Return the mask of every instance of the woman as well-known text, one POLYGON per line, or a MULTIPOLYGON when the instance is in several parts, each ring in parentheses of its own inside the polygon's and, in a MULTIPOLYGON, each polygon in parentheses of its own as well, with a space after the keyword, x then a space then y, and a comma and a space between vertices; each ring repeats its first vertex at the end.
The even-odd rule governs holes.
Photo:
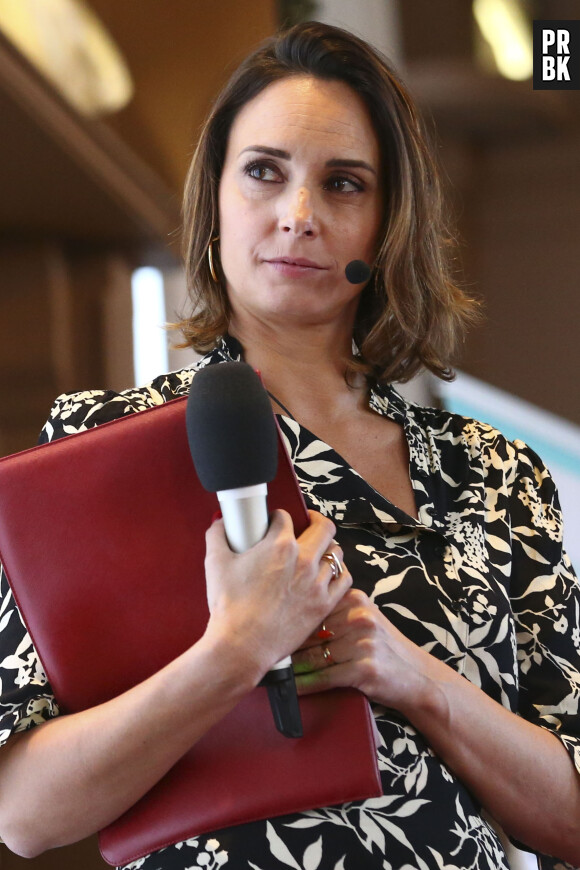
MULTIPOLYGON (((554 485, 537 457, 521 443, 509 443, 488 426, 405 403, 388 382, 410 376, 422 366, 447 377, 450 348, 471 307, 446 276, 436 182, 414 107, 389 68, 369 47, 347 33, 319 24, 306 24, 268 42, 243 64, 214 106, 194 158, 186 193, 187 262, 196 314, 181 324, 188 342, 207 353, 200 366, 243 358, 262 372, 310 509, 313 525, 296 541, 284 512, 275 513, 266 539, 242 556, 229 552, 220 520, 208 530, 206 569, 211 616, 205 636, 170 666, 119 698, 82 714, 58 718, 49 687, 22 666, 15 680, 13 658, 4 660, 6 731, 0 771, 0 834, 25 855, 84 836, 108 823, 131 805, 278 660, 292 651, 301 693, 354 685, 372 700, 381 737, 379 757, 384 797, 246 825, 182 843, 134 863, 133 868, 235 867, 274 868, 507 868, 503 847, 486 817, 492 816, 512 837, 534 850, 580 866, 580 589, 563 551, 554 485), (372 264, 371 279, 352 285, 344 269, 355 258, 372 264), (334 580, 324 552, 333 551, 348 567, 334 580)), ((194 371, 187 369, 123 394, 96 392, 60 397, 43 432, 45 441, 187 393, 194 371)), ((4 628, 5 649, 36 663, 15 613, 4 628)))

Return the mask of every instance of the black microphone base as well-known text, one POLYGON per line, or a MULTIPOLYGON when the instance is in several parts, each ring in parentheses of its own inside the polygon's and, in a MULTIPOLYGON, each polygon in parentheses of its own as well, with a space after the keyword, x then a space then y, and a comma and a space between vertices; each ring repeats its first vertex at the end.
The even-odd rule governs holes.
POLYGON ((267 672, 259 684, 267 688, 270 705, 277 730, 286 737, 298 738, 303 736, 303 727, 292 665, 284 668, 275 669, 267 672))

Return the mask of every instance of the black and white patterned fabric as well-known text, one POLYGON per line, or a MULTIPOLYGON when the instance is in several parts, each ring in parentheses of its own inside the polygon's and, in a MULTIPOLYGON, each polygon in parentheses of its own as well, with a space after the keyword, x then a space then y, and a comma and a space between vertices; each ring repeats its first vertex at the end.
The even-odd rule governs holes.
MULTIPOLYGON (((406 636, 470 680, 501 705, 558 735, 580 772, 580 586, 562 546, 561 518, 555 486, 540 459, 520 441, 510 442, 490 426, 439 410, 408 405, 392 387, 376 387, 370 394, 371 409, 403 425, 410 450, 410 474, 420 519, 410 518, 373 489, 329 446, 289 417, 278 417, 308 507, 332 518, 354 580, 406 636)), ((496 870, 509 867, 501 842, 469 792, 439 760, 419 732, 393 711, 374 709, 381 740, 378 752, 384 795, 374 799, 236 827, 180 843, 128 865, 125 870, 190 870, 198 867, 267 870, 496 870)), ((58 714, 58 707, 3 576, 0 615, 1 740, 58 714)), ((59 397, 41 434, 42 443, 186 395, 196 368, 242 357, 238 342, 227 337, 195 367, 160 377, 148 386, 123 392, 93 391, 59 397)), ((542 858, 542 868, 565 868, 562 862, 542 858)))

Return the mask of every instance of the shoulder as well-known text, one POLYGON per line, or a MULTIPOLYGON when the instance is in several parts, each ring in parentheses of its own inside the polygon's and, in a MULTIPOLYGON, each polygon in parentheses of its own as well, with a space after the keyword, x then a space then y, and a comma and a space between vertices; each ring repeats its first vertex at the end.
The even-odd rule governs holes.
POLYGON ((526 447, 522 442, 512 441, 490 423, 438 408, 419 408, 414 411, 415 418, 430 440, 437 445, 439 450, 452 449, 462 451, 472 462, 482 458, 490 467, 498 467, 501 462, 503 469, 516 463, 519 450, 526 447))
POLYGON ((504 457, 515 457, 520 449, 528 449, 522 441, 511 441, 493 426, 484 421, 478 420, 452 412, 444 408, 419 405, 406 400, 392 385, 377 388, 378 402, 382 401, 388 410, 386 413, 394 419, 402 422, 415 437, 422 439, 426 448, 442 450, 447 446, 475 456, 483 452, 487 454, 498 453, 504 457))
POLYGON ((521 440, 517 439, 512 440, 491 424, 441 408, 416 405, 406 400, 391 388, 390 396, 394 396, 403 417, 410 447, 427 457, 431 468, 445 471, 449 469, 463 469, 465 474, 474 473, 481 477, 482 484, 488 485, 492 480, 509 491, 520 477, 528 478, 538 485, 552 480, 543 462, 534 450, 521 440))
POLYGON ((49 417, 41 432, 39 443, 45 443, 66 435, 84 431, 93 427, 164 403, 180 396, 186 395, 192 380, 195 368, 190 367, 179 371, 160 376, 147 385, 118 392, 110 390, 92 390, 66 394, 57 397, 51 409, 49 417))
POLYGON ((63 394, 55 400, 48 419, 41 432, 39 439, 40 444, 46 443, 63 436, 84 431, 98 425, 138 412, 152 408, 188 394, 195 372, 208 365, 241 359, 242 348, 237 341, 230 336, 223 336, 218 342, 216 346, 194 364, 179 370, 161 375, 145 386, 131 388, 118 392, 110 390, 93 390, 63 394))
POLYGON ((540 469, 546 471, 544 464, 536 452, 520 438, 510 439, 494 426, 484 421, 478 420, 439 408, 418 408, 413 412, 424 431, 441 445, 448 443, 456 445, 475 458, 481 455, 493 467, 501 466, 504 471, 508 469, 518 473, 540 469))

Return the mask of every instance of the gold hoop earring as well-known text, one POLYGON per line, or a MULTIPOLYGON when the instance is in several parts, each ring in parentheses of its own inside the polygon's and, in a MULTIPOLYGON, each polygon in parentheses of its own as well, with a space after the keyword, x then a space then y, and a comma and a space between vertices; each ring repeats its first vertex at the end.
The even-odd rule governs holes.
POLYGON ((213 247, 214 242, 219 241, 219 236, 212 238, 209 244, 207 252, 208 262, 210 273, 215 284, 219 284, 219 280, 217 276, 214 262, 213 247))

